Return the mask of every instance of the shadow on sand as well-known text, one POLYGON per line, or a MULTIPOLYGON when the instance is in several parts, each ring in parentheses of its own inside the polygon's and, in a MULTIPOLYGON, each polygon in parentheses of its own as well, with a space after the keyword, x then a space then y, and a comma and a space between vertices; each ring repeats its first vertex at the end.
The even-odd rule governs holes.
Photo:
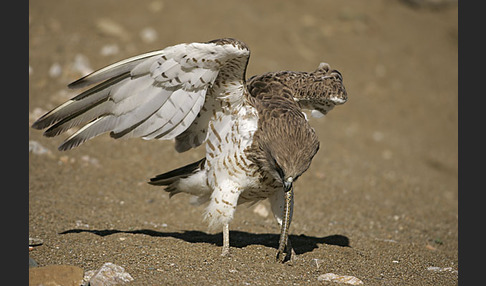
MULTIPOLYGON (((183 240, 192 243, 208 243, 222 246, 222 233, 210 234, 199 231, 167 232, 154 231, 149 229, 129 230, 119 230, 113 229, 99 230, 77 229, 71 229, 62 232, 59 234, 80 233, 84 232, 96 234, 100 236, 106 236, 118 233, 141 234, 156 237, 171 237, 183 240)), ((334 235, 322 237, 317 237, 302 235, 290 235, 289 237, 296 254, 301 254, 306 253, 318 248, 318 244, 325 244, 346 247, 350 247, 349 240, 346 236, 338 235, 334 235)), ((274 248, 278 248, 279 234, 257 234, 239 231, 230 231, 230 243, 231 247, 242 248, 251 245, 261 245, 274 248)))

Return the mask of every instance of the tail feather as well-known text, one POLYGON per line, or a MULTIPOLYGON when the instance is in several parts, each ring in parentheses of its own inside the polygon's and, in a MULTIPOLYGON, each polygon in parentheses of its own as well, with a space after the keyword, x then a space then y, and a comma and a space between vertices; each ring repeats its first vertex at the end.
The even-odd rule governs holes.
MULTIPOLYGON (((170 186, 166 190, 172 193, 177 190, 170 191, 169 189, 173 189, 170 185, 182 178, 186 178, 198 171, 202 169, 206 160, 206 157, 198 161, 176 169, 156 176, 150 179, 149 184, 153 185, 166 186, 170 186)), ((177 191, 177 193, 179 192, 181 191, 177 191)))

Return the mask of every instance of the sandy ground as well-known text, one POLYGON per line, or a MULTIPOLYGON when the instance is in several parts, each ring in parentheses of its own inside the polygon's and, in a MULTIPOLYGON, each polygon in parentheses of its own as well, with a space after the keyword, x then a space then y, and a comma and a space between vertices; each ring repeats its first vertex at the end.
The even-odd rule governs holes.
POLYGON ((458 40, 457 5, 436 9, 411 7, 400 1, 380 0, 320 1, 118 1, 30 1, 29 14, 29 122, 76 94, 65 85, 90 71, 127 57, 183 42, 205 41, 223 37, 234 37, 245 41, 252 50, 247 76, 269 71, 288 70, 312 71, 323 60, 342 72, 350 100, 322 119, 310 119, 321 140, 321 148, 310 168, 296 184, 295 207, 290 237, 298 257, 294 263, 281 265, 274 262, 279 230, 265 202, 249 207, 239 206, 230 233, 232 256, 220 258, 221 233, 210 233, 202 219, 203 208, 189 205, 188 198, 182 195, 171 198, 161 189, 145 183, 150 177, 202 158, 203 148, 177 155, 170 141, 114 140, 105 134, 67 153, 56 149, 65 137, 50 139, 28 126, 29 138, 46 148, 47 153, 29 152, 29 236, 42 239, 44 243, 28 253, 39 265, 62 264, 77 265, 86 271, 97 269, 106 261, 122 266, 136 279, 129 285, 164 285, 187 284, 210 285, 268 285, 281 284, 316 285, 318 275, 326 273, 355 276, 368 285, 456 285, 458 281, 458 40))

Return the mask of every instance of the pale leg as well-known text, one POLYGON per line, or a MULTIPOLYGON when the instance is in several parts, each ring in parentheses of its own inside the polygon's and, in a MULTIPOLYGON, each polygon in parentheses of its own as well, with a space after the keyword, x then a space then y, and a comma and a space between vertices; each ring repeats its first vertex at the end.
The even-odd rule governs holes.
POLYGON ((222 252, 221 256, 229 256, 229 226, 230 225, 226 224, 223 227, 223 245, 222 252))

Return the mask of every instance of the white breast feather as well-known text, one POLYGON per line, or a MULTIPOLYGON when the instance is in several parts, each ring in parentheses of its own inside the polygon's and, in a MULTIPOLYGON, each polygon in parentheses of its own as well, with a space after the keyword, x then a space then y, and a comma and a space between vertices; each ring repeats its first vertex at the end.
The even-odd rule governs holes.
MULTIPOLYGON (((210 229, 218 228, 232 220, 235 209, 238 203, 239 196, 241 192, 248 188, 256 188, 259 184, 258 178, 250 176, 243 170, 229 170, 225 168, 223 162, 230 157, 232 161, 236 157, 247 161, 243 165, 250 165, 250 162, 244 154, 244 150, 251 145, 254 132, 257 130, 258 116, 256 111, 253 107, 244 104, 238 110, 237 114, 225 115, 221 121, 224 129, 218 129, 218 133, 221 138, 223 143, 227 141, 223 139, 228 136, 229 143, 221 145, 221 152, 215 158, 209 157, 205 158, 211 161, 211 168, 207 168, 208 176, 208 181, 214 190, 206 210, 206 218, 209 222, 210 229), (231 128, 238 125, 238 132, 232 132, 231 128), (217 184, 213 179, 217 178, 217 184)), ((210 133, 207 140, 211 140, 215 135, 210 133)))

